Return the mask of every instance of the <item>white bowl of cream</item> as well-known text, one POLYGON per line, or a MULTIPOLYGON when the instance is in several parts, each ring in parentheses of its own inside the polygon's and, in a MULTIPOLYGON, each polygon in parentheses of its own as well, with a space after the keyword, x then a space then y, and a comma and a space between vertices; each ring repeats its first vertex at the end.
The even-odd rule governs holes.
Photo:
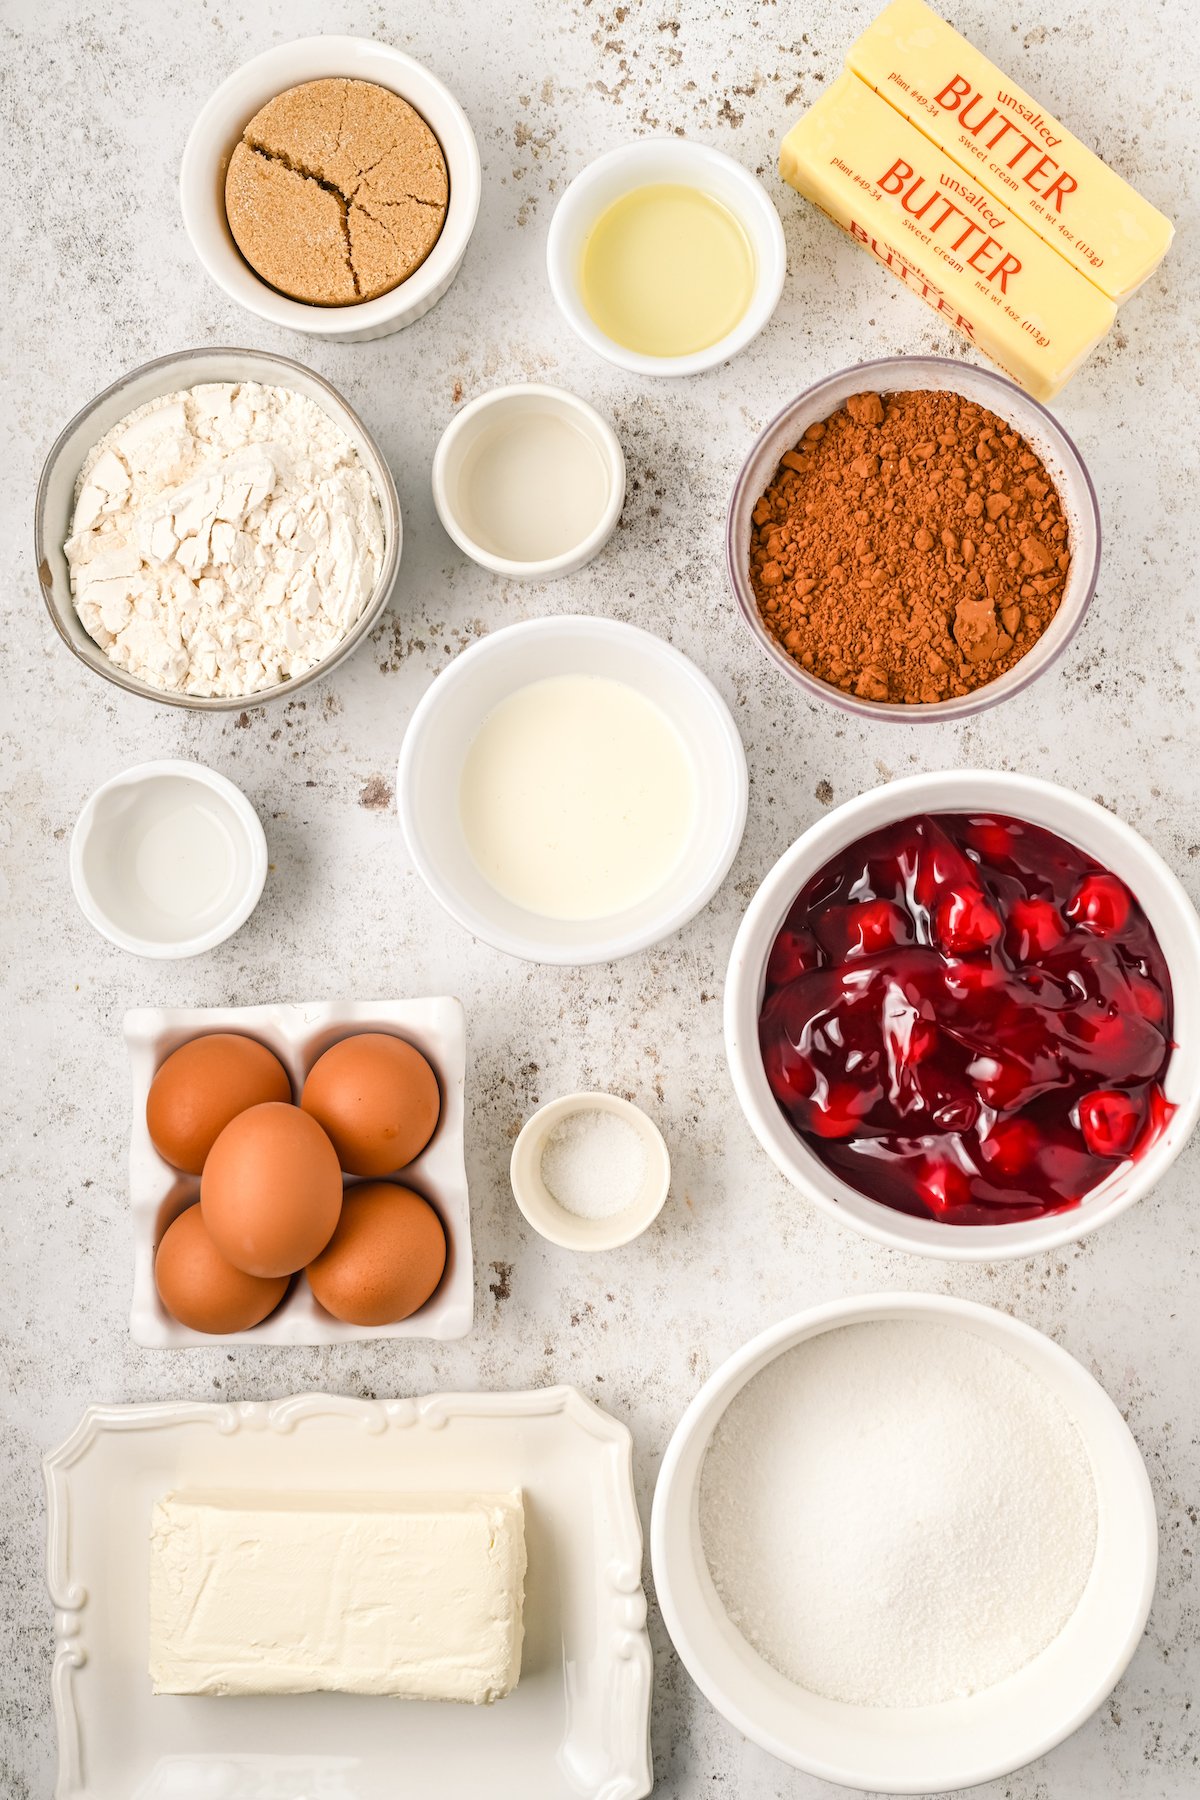
POLYGON ((530 621, 503 629, 463 652, 424 694, 405 733, 398 769, 398 813, 411 861, 436 899, 466 930, 494 947, 531 961, 573 965, 613 960, 653 945, 687 922, 711 898, 730 867, 744 831, 747 805, 746 757, 730 712, 710 682, 680 653, 646 631, 611 620, 569 615, 530 621))

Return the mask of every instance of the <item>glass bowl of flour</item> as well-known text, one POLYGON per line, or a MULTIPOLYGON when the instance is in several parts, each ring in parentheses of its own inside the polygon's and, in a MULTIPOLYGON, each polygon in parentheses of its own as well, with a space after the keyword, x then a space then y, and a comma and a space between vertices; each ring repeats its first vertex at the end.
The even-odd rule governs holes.
POLYGON ((76 657, 96 674, 147 700, 204 711, 236 710, 296 692, 340 663, 371 632, 390 599, 400 556, 402 527, 396 487, 380 450, 355 413, 326 381, 297 362, 264 352, 218 348, 181 352, 146 364, 103 391, 68 424, 48 454, 35 507, 35 552, 43 595, 55 628, 76 657))
POLYGON ((1099 1708, 1126 1668, 1144 1632, 1157 1572, 1157 1534, 1151 1487, 1138 1449, 1116 1406, 1077 1361, 1039 1332, 993 1309, 943 1296, 895 1294, 830 1302, 769 1329, 737 1352, 706 1382, 678 1425, 661 1467, 653 1507, 650 1551, 665 1626, 694 1681, 737 1730, 782 1760, 819 1778, 862 1790, 927 1795, 973 1786, 1011 1773, 1058 1744, 1099 1708))

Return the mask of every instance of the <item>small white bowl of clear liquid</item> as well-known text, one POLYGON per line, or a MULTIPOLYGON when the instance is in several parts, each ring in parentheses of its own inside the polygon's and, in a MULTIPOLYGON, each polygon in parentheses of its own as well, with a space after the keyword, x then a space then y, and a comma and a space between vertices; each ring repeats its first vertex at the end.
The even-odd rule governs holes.
POLYGON ((76 824, 70 847, 70 878, 80 909, 95 929, 116 946, 149 959, 179 959, 201 954, 228 938, 246 921, 261 896, 267 872, 267 845, 261 822, 242 792, 225 777, 200 764, 183 760, 163 760, 135 766, 102 785, 88 800, 76 824))
POLYGON ((514 579, 543 580, 576 572, 597 555, 615 531, 625 497, 625 464, 620 444, 611 426, 588 403, 564 389, 526 382, 494 389, 471 400, 449 423, 436 450, 432 471, 433 496, 440 521, 457 546, 483 567, 514 579))

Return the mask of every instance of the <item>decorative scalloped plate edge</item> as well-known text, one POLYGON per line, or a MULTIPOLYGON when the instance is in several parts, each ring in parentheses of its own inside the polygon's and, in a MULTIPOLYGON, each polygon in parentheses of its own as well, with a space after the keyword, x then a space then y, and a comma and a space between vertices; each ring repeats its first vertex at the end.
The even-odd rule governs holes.
POLYGON ((89 1406, 65 1441, 42 1458, 47 1508, 47 1581, 55 1615, 51 1688, 59 1755, 55 1800, 90 1800, 85 1781, 81 1722, 75 1702, 73 1673, 88 1660, 83 1628, 89 1593, 70 1577, 68 1475, 104 1433, 142 1431, 207 1422, 224 1437, 243 1430, 289 1434, 313 1419, 339 1418, 373 1435, 420 1425, 438 1431, 454 1417, 533 1417, 561 1415, 586 1435, 613 1449, 604 1466, 618 1551, 599 1574, 612 1606, 617 1633, 617 1683, 611 1717, 624 1769, 595 1793, 594 1800, 642 1800, 651 1793, 650 1708, 654 1668, 641 1575, 644 1545, 633 1477, 633 1445, 630 1430, 571 1385, 517 1391, 433 1394, 409 1399, 369 1400, 323 1393, 302 1394, 267 1402, 156 1402, 89 1406))

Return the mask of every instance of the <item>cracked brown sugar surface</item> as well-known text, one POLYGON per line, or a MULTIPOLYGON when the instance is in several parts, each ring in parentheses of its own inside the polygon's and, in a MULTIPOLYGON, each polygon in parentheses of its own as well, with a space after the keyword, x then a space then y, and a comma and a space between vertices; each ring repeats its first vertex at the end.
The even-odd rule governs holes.
POLYGON ((429 255, 444 225, 449 193, 447 170, 437 139, 420 115, 399 96, 372 83, 327 78, 292 88, 270 100, 249 122, 230 159, 225 188, 226 214, 240 253, 262 279, 290 297, 308 304, 344 306, 379 297, 407 279, 429 255))

